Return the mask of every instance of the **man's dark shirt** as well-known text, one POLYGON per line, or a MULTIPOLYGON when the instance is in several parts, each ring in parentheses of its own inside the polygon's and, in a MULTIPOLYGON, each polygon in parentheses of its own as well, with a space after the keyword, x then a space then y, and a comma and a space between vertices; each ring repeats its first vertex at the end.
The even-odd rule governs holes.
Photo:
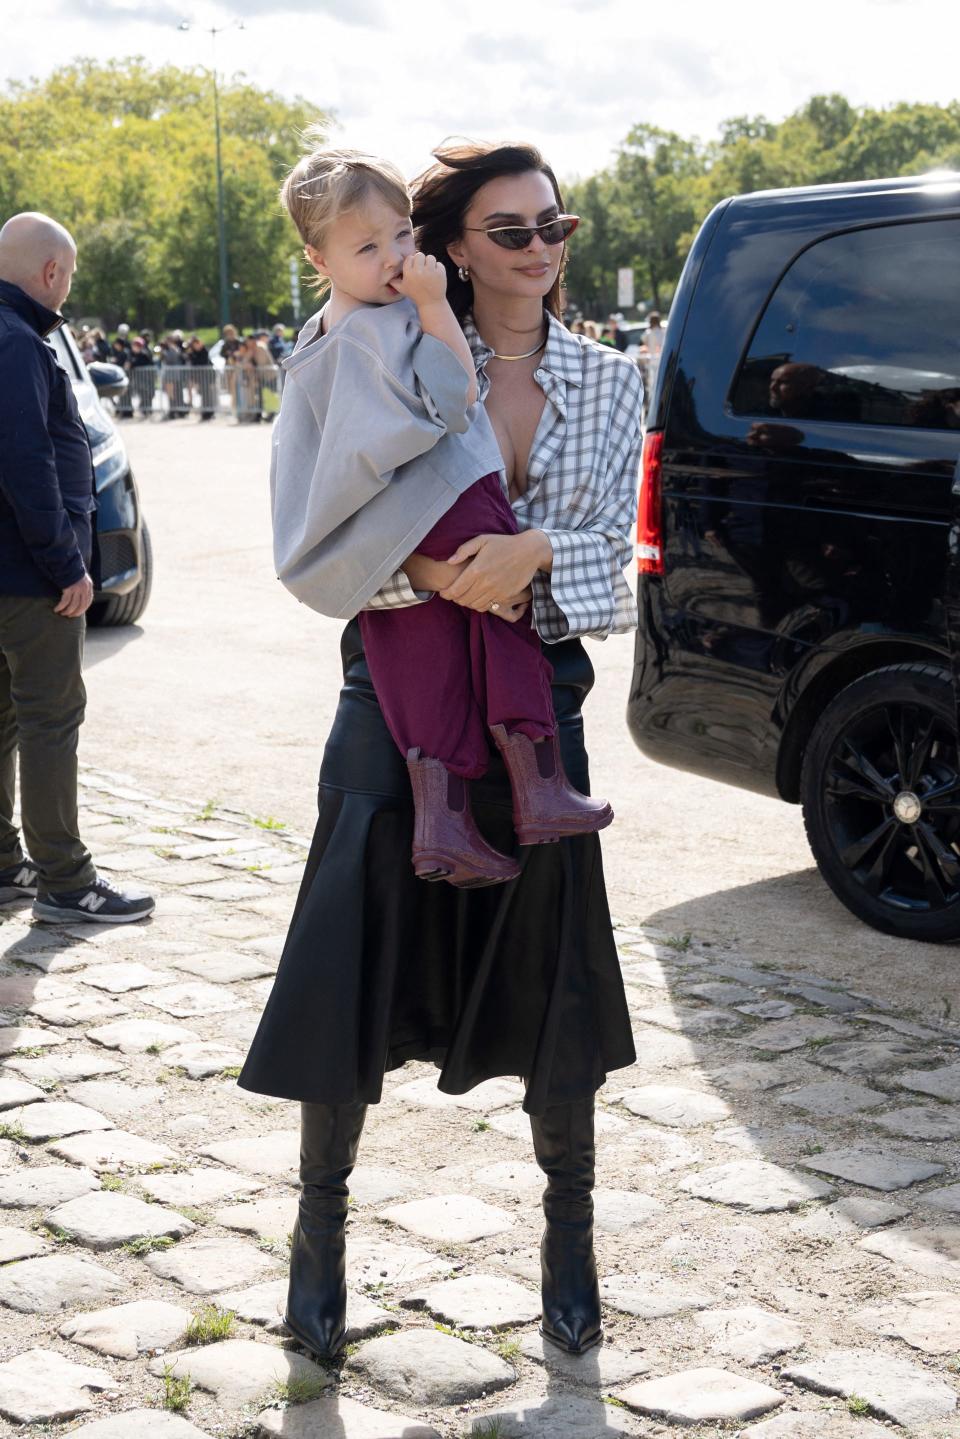
POLYGON ((16 285, 0 280, 0 594, 29 596, 54 595, 78 581, 91 569, 93 541, 92 516, 95 506, 93 465, 89 443, 69 378, 43 339, 63 322, 60 316, 32 299, 16 285))

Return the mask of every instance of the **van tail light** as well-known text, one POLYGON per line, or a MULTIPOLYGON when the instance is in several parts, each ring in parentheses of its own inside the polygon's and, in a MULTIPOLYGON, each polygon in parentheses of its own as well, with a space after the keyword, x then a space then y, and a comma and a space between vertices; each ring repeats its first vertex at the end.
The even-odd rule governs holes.
POLYGON ((637 529, 637 560, 639 574, 664 574, 663 551, 661 487, 663 432, 648 430, 643 441, 637 529))

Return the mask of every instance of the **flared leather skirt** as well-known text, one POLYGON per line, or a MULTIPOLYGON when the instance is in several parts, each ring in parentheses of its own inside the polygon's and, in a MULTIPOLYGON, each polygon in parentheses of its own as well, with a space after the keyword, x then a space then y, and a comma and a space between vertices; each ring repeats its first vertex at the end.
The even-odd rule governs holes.
MULTIPOLYGON (((456 1095, 495 1075, 520 1077, 526 1086, 524 1109, 531 1113, 595 1093, 610 1071, 632 1064, 636 1056, 605 891, 598 836, 568 838, 555 844, 518 848, 512 825, 510 784, 498 752, 492 751, 487 775, 471 784, 474 814, 489 843, 521 860, 522 875, 507 884, 466 891, 416 878, 410 860, 414 811, 406 765, 388 732, 366 666, 358 623, 352 621, 341 638, 344 684, 320 771, 318 822, 277 976, 238 1082, 247 1090, 292 1099, 326 1103, 379 1102, 384 1073, 414 1059, 436 1064, 439 1090, 456 1095)), ((581 642, 572 640, 547 647, 554 674, 553 695, 564 762, 571 781, 586 793, 590 787, 580 708, 595 679, 581 642)))

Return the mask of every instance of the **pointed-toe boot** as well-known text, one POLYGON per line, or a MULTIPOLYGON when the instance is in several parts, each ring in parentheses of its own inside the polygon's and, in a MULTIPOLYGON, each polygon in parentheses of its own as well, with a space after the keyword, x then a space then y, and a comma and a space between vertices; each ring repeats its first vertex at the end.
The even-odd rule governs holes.
POLYGON ((514 826, 520 845, 551 843, 563 837, 597 832, 613 822, 613 810, 607 801, 586 796, 573 787, 565 773, 557 734, 536 743, 523 733, 508 734, 504 725, 491 725, 491 732, 506 765, 512 786, 514 826))
POLYGON ((599 1284, 593 1246, 594 1099, 550 1107, 542 1115, 530 1116, 536 1161, 549 1180, 542 1197, 546 1225, 541 1244, 542 1308, 540 1331, 543 1337, 571 1354, 582 1354, 602 1340, 599 1284))
POLYGON ((301 1106, 300 1204, 292 1238, 288 1297, 284 1321, 290 1333, 318 1358, 334 1358, 346 1340, 346 1262, 345 1229, 348 1205, 347 1180, 354 1167, 367 1106, 363 1104, 328 1105, 304 1102, 301 1106))
POLYGON ((430 880, 445 880, 456 887, 471 888, 507 882, 520 874, 519 863, 490 846, 477 829, 471 812, 468 782, 447 770, 441 761, 423 757, 417 748, 408 751, 407 764, 413 791, 415 816, 412 858, 415 872, 419 877, 430 880))

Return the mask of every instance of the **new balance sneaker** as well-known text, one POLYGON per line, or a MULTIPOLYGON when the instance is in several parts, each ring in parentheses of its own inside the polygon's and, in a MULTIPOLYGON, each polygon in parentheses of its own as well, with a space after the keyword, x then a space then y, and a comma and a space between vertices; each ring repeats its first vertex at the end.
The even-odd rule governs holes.
POLYGON ((18 898, 35 897, 37 893, 38 871, 30 860, 24 859, 17 864, 0 870, 0 904, 10 902, 18 898))
POLYGON ((93 921, 99 923, 125 923, 141 920, 149 916, 155 908, 155 900, 147 895, 135 895, 125 892, 98 876, 87 887, 71 892, 45 895, 34 900, 32 911, 34 919, 49 922, 93 921))

